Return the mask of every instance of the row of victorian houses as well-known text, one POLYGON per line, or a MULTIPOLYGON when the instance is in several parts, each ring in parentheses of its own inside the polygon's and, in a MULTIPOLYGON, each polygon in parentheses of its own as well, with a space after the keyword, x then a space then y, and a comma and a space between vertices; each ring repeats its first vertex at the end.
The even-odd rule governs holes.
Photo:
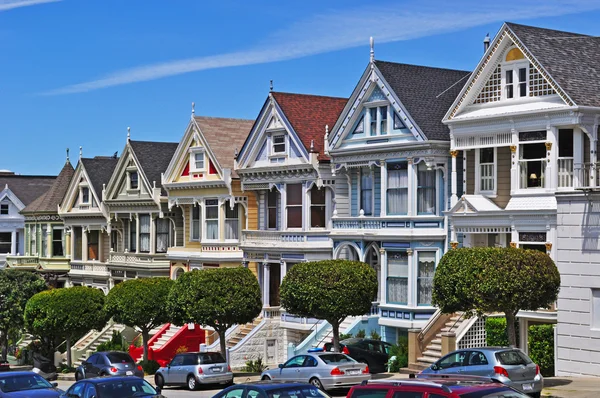
MULTIPOLYGON (((299 262, 332 258, 365 261, 378 272, 379 290, 369 314, 345 321, 342 332, 375 331, 392 344, 411 330, 421 342, 422 364, 439 354, 439 342, 429 335, 442 317, 430 303, 435 266, 448 249, 465 246, 519 247, 544 251, 556 261, 563 279, 559 300, 553 308, 520 313, 521 347, 527 349, 527 325, 538 323, 556 323, 556 370, 559 375, 582 374, 600 375, 600 203, 597 158, 600 111, 600 87, 596 69, 600 63, 600 38, 506 23, 492 41, 486 39, 484 56, 472 72, 376 61, 371 43, 371 59, 348 99, 270 91, 255 121, 192 115, 180 142, 149 142, 132 140, 129 135, 120 156, 87 158, 80 155, 74 170, 68 159, 58 177, 34 177, 0 174, 0 252, 7 252, 6 267, 37 271, 57 286, 87 285, 107 291, 119 282, 132 278, 168 276, 174 279, 192 269, 246 266, 258 277, 263 295, 263 314, 229 346, 238 359, 261 355, 269 363, 277 363, 330 337, 328 324, 286 313, 279 303, 279 286, 287 271, 299 262)), ((462 320, 463 328, 457 327, 457 348, 485 344, 481 321, 462 320)))

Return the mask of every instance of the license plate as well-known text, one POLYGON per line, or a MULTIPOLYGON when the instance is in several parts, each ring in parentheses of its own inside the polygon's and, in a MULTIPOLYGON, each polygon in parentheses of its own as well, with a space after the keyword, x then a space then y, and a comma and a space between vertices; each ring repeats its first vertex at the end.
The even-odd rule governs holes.
POLYGON ((222 370, 222 368, 220 367, 213 367, 212 366, 211 371, 215 373, 223 371, 222 370))
POLYGON ((529 391, 533 390, 533 384, 529 383, 530 384, 522 384, 523 391, 529 391))
POLYGON ((360 371, 358 370, 349 370, 348 373, 350 375, 355 375, 360 374, 360 371))
POLYGON ((133 371, 126 371, 126 375, 133 375, 133 371))

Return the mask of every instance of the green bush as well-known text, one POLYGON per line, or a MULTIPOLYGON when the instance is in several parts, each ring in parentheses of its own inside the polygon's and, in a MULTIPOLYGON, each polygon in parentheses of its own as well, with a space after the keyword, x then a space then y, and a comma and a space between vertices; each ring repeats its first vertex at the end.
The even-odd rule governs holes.
POLYGON ((529 355, 533 362, 539 365, 541 374, 545 377, 550 376, 554 376, 554 332, 553 325, 547 324, 541 325, 533 325, 529 327, 528 343, 529 345, 529 355))
POLYGON ((381 340, 381 336, 376 332, 378 331, 372 330, 370 334, 370 338, 374 340, 381 340))
MULTIPOLYGON (((486 346, 504 347, 509 346, 508 336, 505 317, 488 317, 486 320, 486 346)), ((515 326, 516 335, 517 343, 519 340, 519 333, 518 322, 515 326)))
POLYGON ((159 368, 160 368, 160 364, 157 361, 153 360, 147 360, 145 361, 141 361, 137 364, 141 365, 146 375, 154 375, 159 368))
POLYGON ((262 362, 262 357, 260 356, 255 360, 247 360, 243 369, 245 372, 254 373, 261 373, 266 369, 266 365, 262 362))
POLYGON ((351 338, 354 336, 350 333, 340 333, 339 337, 340 341, 351 338))
POLYGON ((109 341, 102 343, 96 348, 96 352, 113 351, 119 351, 128 352, 129 348, 127 343, 121 333, 117 331, 113 331, 112 337, 109 341))
POLYGON ((61 363, 57 368, 57 373, 64 373, 62 374, 70 373, 74 373, 76 370, 76 368, 71 366, 69 366, 65 363, 61 363))
POLYGON ((366 331, 364 329, 360 329, 356 334, 356 338, 365 338, 366 336, 366 331))
POLYGON ((392 346, 389 354, 390 358, 395 357, 388 362, 390 372, 399 372, 400 369, 408 366, 408 336, 400 336, 398 339, 397 345, 392 346))

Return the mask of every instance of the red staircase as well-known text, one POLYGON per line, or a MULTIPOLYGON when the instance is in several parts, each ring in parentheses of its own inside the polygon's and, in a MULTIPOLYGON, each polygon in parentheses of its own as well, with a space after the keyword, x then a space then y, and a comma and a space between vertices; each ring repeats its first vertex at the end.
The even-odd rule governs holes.
MULTIPOLYGON (((190 329, 187 324, 180 328, 165 342, 157 348, 153 347, 165 333, 171 329, 171 324, 167 323, 148 341, 148 359, 157 361, 162 366, 166 366, 172 359, 178 350, 181 352, 180 348, 186 351, 199 351, 200 344, 205 343, 205 331, 198 325, 194 325, 194 329, 190 329)), ((130 355, 137 361, 141 360, 143 356, 143 347, 137 347, 130 344, 129 351, 130 355)))

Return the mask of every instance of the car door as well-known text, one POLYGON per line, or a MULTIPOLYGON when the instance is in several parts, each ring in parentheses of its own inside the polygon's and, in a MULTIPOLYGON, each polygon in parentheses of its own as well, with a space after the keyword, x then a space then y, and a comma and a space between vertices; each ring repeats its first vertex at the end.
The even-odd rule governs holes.
POLYGON ((66 396, 69 398, 83 398, 84 391, 87 383, 83 381, 80 381, 71 386, 67 391, 66 396))
POLYGON ((85 392, 83 398, 96 398, 97 396, 97 391, 95 385, 92 383, 87 383, 87 388, 86 386, 85 392))
POLYGON ((99 360, 100 356, 99 354, 94 354, 88 358, 85 362, 84 368, 85 370, 85 377, 88 378, 98 377, 99 376, 98 371, 98 369, 96 365, 98 360, 99 360))
POLYGON ((471 351, 467 359, 466 360, 466 364, 464 368, 464 373, 469 375, 482 376, 489 376, 492 370, 484 353, 479 351, 471 351))
POLYGON ((299 369, 296 381, 303 382, 307 383, 313 374, 315 369, 318 365, 317 359, 310 355, 306 355, 303 365, 299 369))
POLYGON ((183 384, 186 382, 185 377, 183 366, 184 357, 183 354, 180 354, 175 356, 169 365, 167 369, 167 376, 164 381, 169 384, 183 384))
POLYGON ((388 361, 388 354, 386 350, 386 343, 379 341, 372 341, 373 349, 372 354, 373 362, 370 362, 374 368, 372 371, 379 372, 384 372, 386 369, 386 365, 388 361))
POLYGON ((464 370, 465 361, 468 355, 468 351, 456 351, 451 353, 439 360, 436 364, 438 368, 435 373, 445 374, 449 374, 462 373, 464 370))
POLYGON ((305 360, 306 355, 299 355, 292 358, 285 363, 282 368, 278 369, 281 371, 278 374, 278 379, 284 381, 294 381, 298 380, 301 369, 305 360))

